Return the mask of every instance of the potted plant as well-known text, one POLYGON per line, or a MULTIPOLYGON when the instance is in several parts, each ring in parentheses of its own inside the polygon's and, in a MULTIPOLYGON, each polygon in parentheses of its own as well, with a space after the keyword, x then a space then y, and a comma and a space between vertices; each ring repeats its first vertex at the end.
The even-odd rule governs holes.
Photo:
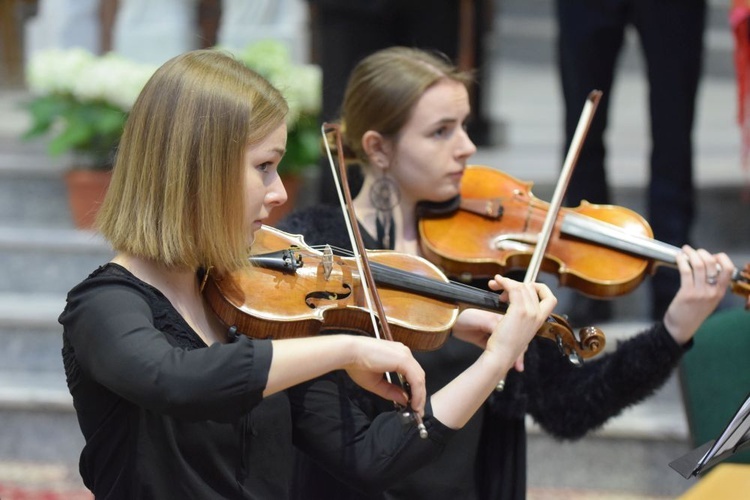
POLYGON ((31 125, 24 135, 26 139, 47 135, 51 136, 47 151, 53 156, 70 153, 71 165, 65 176, 73 220, 78 228, 91 228, 97 209, 103 198, 109 183, 114 154, 128 112, 146 81, 157 68, 150 65, 137 64, 112 53, 97 57, 81 48, 44 50, 34 53, 26 67, 26 80, 33 97, 25 106, 31 116, 31 125))
MULTIPOLYGON (((73 218, 77 227, 90 228, 108 185, 114 156, 128 112, 147 80, 157 70, 155 66, 136 63, 113 53, 96 56, 82 49, 44 50, 33 54, 26 68, 27 84, 34 97, 26 106, 33 120, 24 137, 29 138, 52 134, 48 148, 50 155, 71 154, 71 168, 65 176, 73 218)), ((287 151, 279 168, 289 196, 288 202, 273 214, 276 221, 293 207, 302 181, 301 173, 308 168, 316 168, 320 153, 320 138, 318 117, 321 105, 321 72, 318 66, 293 63, 286 46, 277 40, 264 40, 252 44, 234 54, 239 60, 265 77, 283 93, 289 105, 287 151)))
POLYGON ((269 80, 285 97, 289 106, 287 121, 288 134, 286 152, 279 166, 279 172, 282 177, 288 196, 286 204, 274 210, 267 222, 271 224, 279 220, 295 206, 297 195, 304 180, 303 173, 306 169, 317 168, 321 153, 321 140, 319 116, 321 109, 322 87, 322 74, 319 65, 299 64, 293 62, 287 46, 278 40, 268 39, 255 42, 235 53, 239 60, 269 80))

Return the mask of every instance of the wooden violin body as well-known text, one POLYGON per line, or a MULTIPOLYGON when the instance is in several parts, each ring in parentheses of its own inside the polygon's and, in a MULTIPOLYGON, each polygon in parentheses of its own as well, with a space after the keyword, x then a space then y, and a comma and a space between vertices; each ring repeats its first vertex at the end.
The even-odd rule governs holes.
MULTIPOLYGON (((256 234, 251 253, 252 266, 219 276, 209 272, 204 288, 204 294, 216 314, 227 327, 236 327, 239 332, 252 337, 281 339, 316 335, 321 332, 342 331, 373 335, 374 330, 354 258, 335 255, 328 249, 321 251, 308 247, 301 236, 291 235, 264 225, 256 234)), ((367 251, 393 338, 416 350, 435 350, 444 344, 457 318, 461 307, 467 305, 501 313, 507 311, 507 304, 500 302, 498 294, 451 282, 435 265, 420 257, 389 251, 367 251)), ((578 341, 565 319, 552 315, 536 334, 557 343, 563 353, 575 362, 598 354, 605 346, 605 336, 596 328, 583 329, 578 341)))
MULTIPOLYGON (((549 205, 535 197, 531 191, 532 183, 521 181, 498 170, 482 166, 469 166, 462 179, 460 209, 434 216, 421 217, 419 224, 420 246, 425 257, 439 266, 447 275, 466 281, 476 278, 486 278, 512 270, 526 268, 530 260, 549 205)), ((611 298, 629 293, 660 265, 675 266, 680 248, 653 239, 653 234, 647 221, 633 210, 612 205, 597 205, 584 202, 579 206, 560 210, 541 265, 543 271, 557 275, 561 285, 573 288, 586 295, 596 298, 611 298)), ((750 265, 741 271, 736 269, 732 280, 732 291, 746 297, 750 294, 750 265)))
MULTIPOLYGON (((257 233, 251 250, 254 256, 267 255, 280 260, 275 264, 271 262, 258 262, 252 267, 208 280, 204 291, 217 314, 227 326, 236 326, 240 332, 254 337, 279 339, 310 336, 333 330, 344 330, 372 336, 374 331, 355 264, 352 258, 325 254, 307 246, 301 237, 287 234, 264 225, 257 233), (282 268, 284 256, 270 256, 290 249, 294 249, 286 258, 294 259, 286 270, 282 268)), ((444 343, 458 315, 458 309, 455 305, 411 293, 384 287, 380 292, 394 339, 418 350, 435 350, 444 343)), ((444 281, 448 280, 435 266, 425 260, 393 252, 375 251, 367 253, 371 261, 398 268, 408 265, 410 272, 444 281)))

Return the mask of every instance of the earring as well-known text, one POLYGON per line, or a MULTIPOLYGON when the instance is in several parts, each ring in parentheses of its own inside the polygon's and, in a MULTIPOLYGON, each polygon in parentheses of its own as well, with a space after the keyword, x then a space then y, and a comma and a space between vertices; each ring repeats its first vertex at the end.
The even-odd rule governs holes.
POLYGON ((387 249, 393 249, 395 237, 395 227, 393 223, 392 210, 400 203, 400 191, 395 181, 385 174, 384 174, 374 182, 370 190, 369 195, 370 200, 376 211, 376 217, 377 239, 382 248, 387 249))

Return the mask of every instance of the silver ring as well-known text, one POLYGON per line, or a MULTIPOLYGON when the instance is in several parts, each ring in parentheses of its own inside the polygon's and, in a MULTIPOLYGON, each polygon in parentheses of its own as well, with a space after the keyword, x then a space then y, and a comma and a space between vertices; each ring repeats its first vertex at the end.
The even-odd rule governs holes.
POLYGON ((713 275, 711 276, 707 276, 706 279, 706 283, 713 286, 714 285, 716 285, 718 281, 717 279, 717 275, 713 275))

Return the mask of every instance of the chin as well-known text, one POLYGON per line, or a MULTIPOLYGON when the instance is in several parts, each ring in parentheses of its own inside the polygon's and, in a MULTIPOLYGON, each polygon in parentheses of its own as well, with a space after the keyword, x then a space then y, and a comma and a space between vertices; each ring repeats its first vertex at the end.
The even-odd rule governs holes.
POLYGON ((255 239, 255 236, 257 232, 260 228, 260 226, 254 223, 253 223, 248 230, 248 234, 247 239, 248 245, 252 245, 255 239))
POLYGON ((431 197, 431 201, 438 202, 444 202, 452 199, 460 194, 460 185, 453 186, 447 186, 442 189, 431 197))

